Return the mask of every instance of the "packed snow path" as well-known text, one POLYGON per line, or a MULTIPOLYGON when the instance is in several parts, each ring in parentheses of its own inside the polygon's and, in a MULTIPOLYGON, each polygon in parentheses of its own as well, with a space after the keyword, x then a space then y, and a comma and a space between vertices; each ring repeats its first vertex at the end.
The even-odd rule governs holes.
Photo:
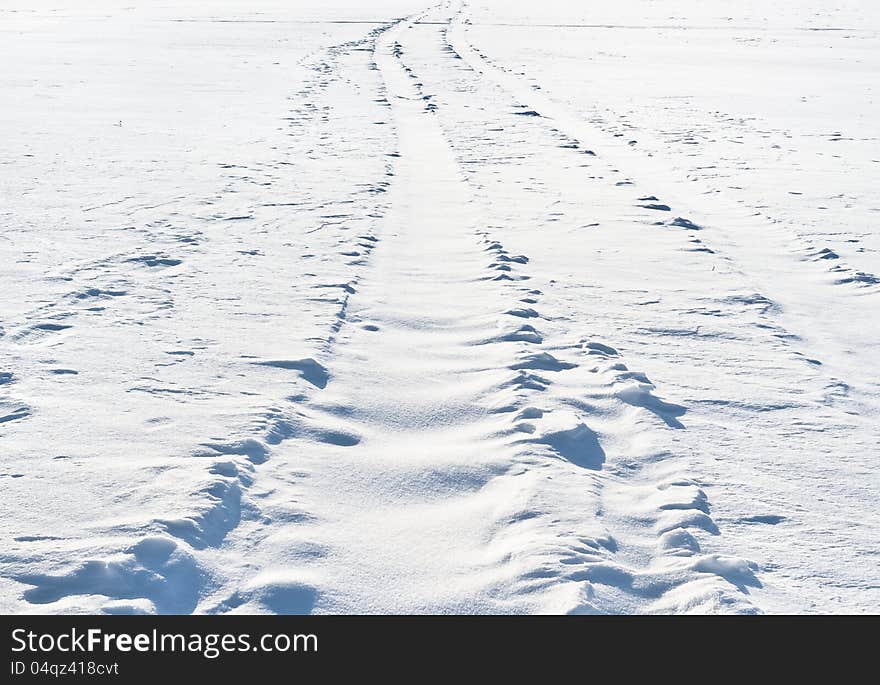
MULTIPOLYGON (((439 125, 419 75, 405 61, 416 23, 404 22, 382 34, 375 52, 398 133, 398 156, 380 240, 367 273, 353 289, 340 316, 343 323, 322 364, 278 363, 309 376, 315 388, 296 400, 298 406, 271 426, 270 437, 281 443, 254 486, 268 491, 259 506, 264 519, 234 532, 220 552, 245 560, 240 588, 228 597, 228 583, 204 608, 213 609, 361 612, 593 611, 688 608, 708 610, 741 606, 736 585, 756 582, 746 561, 702 555, 689 529, 713 528, 702 492, 693 482, 664 473, 649 483, 629 484, 601 475, 607 456, 595 432, 585 424, 588 406, 602 407, 608 421, 634 427, 625 404, 615 406, 621 380, 637 402, 651 402, 674 417, 676 409, 653 399, 644 376, 629 372, 609 345, 583 339, 546 340, 552 325, 540 311, 544 294, 533 286, 526 255, 511 253, 482 226, 474 199, 439 125), (603 523, 606 508, 636 511, 648 533, 635 537, 641 563, 630 567, 616 561, 619 543, 603 523), (602 501, 607 479, 623 504, 602 501)), ((454 56, 437 43, 437 57, 451 67, 454 56)), ((619 438, 628 442, 645 437, 638 431, 619 438)))
POLYGON ((561 104, 487 57, 469 34, 468 9, 452 2, 380 26, 310 57, 308 78, 273 143, 253 143, 267 159, 229 159, 224 189, 162 217, 148 206, 149 230, 111 255, 86 254, 58 280, 62 293, 19 315, 3 343, 10 352, 5 444, 9 547, 3 558, 3 606, 14 611, 201 612, 697 612, 865 609, 876 600, 876 397, 853 355, 838 354, 845 340, 796 293, 809 286, 846 308, 873 297, 874 289, 855 297, 828 282, 776 232, 761 247, 741 238, 758 220, 690 193, 655 160, 637 164, 561 104), (45 363, 71 389, 54 396, 33 370, 45 363), (72 415, 44 400, 57 395, 61 406, 94 405, 72 415), (131 352, 126 360, 109 354, 119 344, 131 352), (286 181, 298 189, 293 198, 277 190, 286 181))

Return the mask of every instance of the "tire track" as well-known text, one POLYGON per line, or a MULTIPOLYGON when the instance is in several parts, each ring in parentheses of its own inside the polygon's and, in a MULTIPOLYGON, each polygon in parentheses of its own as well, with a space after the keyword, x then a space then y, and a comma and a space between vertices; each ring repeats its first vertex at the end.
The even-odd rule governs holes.
MULTIPOLYGON (((313 56, 313 79, 292 96, 292 109, 278 130, 290 146, 274 148, 269 163, 231 162, 220 171, 228 183, 213 197, 203 198, 205 231, 182 230, 181 209, 165 219, 152 219, 143 231, 153 251, 126 251, 73 265, 62 279, 72 291, 24 315, 27 319, 71 321, 76 340, 95 338, 88 317, 104 316, 114 325, 133 313, 131 299, 149 300, 151 288, 167 298, 139 324, 151 327, 151 344, 166 342, 155 371, 127 389, 184 405, 193 414, 210 398, 220 409, 224 433, 184 434, 179 441, 190 447, 148 469, 151 487, 174 503, 157 516, 151 502, 109 522, 94 520, 89 537, 64 537, 64 554, 59 556, 54 538, 20 535, 4 561, 3 575, 29 587, 23 590, 23 603, 48 611, 86 610, 113 613, 190 613, 225 575, 225 567, 234 567, 221 551, 228 534, 260 517, 259 498, 252 496, 261 466, 269 462, 274 447, 287 437, 283 430, 291 388, 322 383, 323 366, 314 359, 329 350, 345 316, 347 302, 379 239, 373 230, 385 209, 383 195, 389 184, 393 147, 375 146, 386 137, 370 131, 391 129, 380 119, 347 128, 339 123, 346 115, 352 124, 388 108, 379 83, 368 75, 373 61, 363 53, 370 50, 382 27, 357 40, 332 47, 313 56), (317 332, 326 321, 325 333, 298 342, 288 306, 283 306, 285 337, 255 346, 267 350, 291 349, 290 357, 249 353, 247 336, 267 330, 244 320, 252 316, 233 303, 254 286, 268 298, 254 317, 260 324, 276 314, 275 294, 294 298, 301 316, 317 313, 317 332), (303 253, 289 265, 300 270, 292 292, 282 270, 249 269, 232 299, 198 285, 215 262, 253 263, 272 250, 279 258, 291 246, 303 253), (206 301, 241 315, 234 335, 222 339, 166 339, 180 330, 179 321, 192 321, 190 308, 206 301), (217 383, 218 368, 210 369, 215 388, 181 387, 179 366, 199 364, 202 352, 223 343, 220 359, 235 349, 236 384, 217 383), (286 188, 284 202, 266 202, 265 187, 284 178, 303 177, 286 188), (186 252, 187 260, 173 259, 159 249, 170 241, 186 252), (329 189, 318 179, 331 171, 347 179, 329 189), (344 172, 352 154, 360 160, 360 169, 344 172), (301 226, 316 225, 324 231, 313 238, 301 226), (354 115, 345 113, 350 105, 358 108, 354 115), (312 357, 298 356, 311 347, 312 357), (383 173, 369 177, 375 166, 383 173)), ((139 488, 130 474, 122 479, 130 491, 115 493, 116 500, 139 500, 139 488)), ((19 346, 39 342, 26 325, 7 339, 19 346)), ((40 331, 59 352, 59 332, 47 324, 40 331)), ((61 455, 53 470, 79 466, 79 459, 61 455)), ((199 431, 210 430, 211 421, 201 420, 199 431)))
MULTIPOLYGON (((743 593, 756 582, 752 567, 743 560, 703 554, 691 530, 716 533, 703 492, 695 482, 678 477, 672 458, 633 481, 620 466, 606 467, 608 445, 628 439, 642 444, 650 431, 629 430, 653 416, 674 427, 684 409, 658 399, 644 374, 630 371, 608 344, 560 332, 553 316, 543 314, 544 293, 532 283, 528 255, 510 252, 494 231, 481 227, 479 208, 436 118, 441 110, 422 75, 406 59, 411 42, 424 38, 412 20, 387 31, 376 46, 376 62, 385 78, 401 141, 382 244, 350 304, 326 366, 328 382, 298 397, 297 414, 280 428, 286 440, 273 454, 271 475, 261 471, 263 532, 236 531, 254 568, 202 605, 210 611, 341 612, 590 612, 668 610, 752 610, 743 593), (657 548, 646 565, 620 547, 635 528, 645 540, 637 546, 657 548), (628 430, 607 428, 623 420, 628 430)), ((456 57, 450 50, 436 58, 444 65, 456 57)))

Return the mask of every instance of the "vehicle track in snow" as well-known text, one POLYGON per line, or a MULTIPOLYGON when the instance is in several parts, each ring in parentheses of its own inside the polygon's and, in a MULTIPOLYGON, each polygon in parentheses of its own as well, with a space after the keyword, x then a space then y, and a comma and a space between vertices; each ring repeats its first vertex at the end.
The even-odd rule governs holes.
MULTIPOLYGON (((374 33, 374 62, 388 91, 379 100, 391 110, 398 142, 387 184, 377 190, 386 209, 374 216, 376 231, 363 231, 352 259, 365 269, 355 280, 325 286, 341 293, 336 320, 312 357, 254 357, 249 362, 287 375, 293 393, 255 418, 254 430, 202 440, 194 456, 210 465, 189 510, 154 520, 158 529, 111 556, 97 557, 62 575, 21 575, 18 580, 34 585, 25 598, 43 606, 82 596, 105 596, 104 611, 441 612, 558 612, 755 611, 746 595, 759 582, 747 560, 702 551, 699 539, 718 534, 704 491, 663 445, 663 432, 678 430, 685 408, 659 399, 646 375, 629 369, 609 339, 594 340, 560 317, 561 304, 536 286, 527 255, 505 247, 503 226, 486 227, 474 184, 444 135, 430 89, 406 58, 423 37, 418 21, 408 20, 374 33)), ((461 60, 447 44, 438 43, 431 57, 440 73, 462 69, 461 60)), ((453 15, 447 6, 437 17, 445 28, 453 15)), ((363 50, 362 42, 339 48, 363 50)))
MULTIPOLYGON (((126 250, 72 266, 58 298, 26 312, 10 338, 16 349, 61 351, 83 331, 89 316, 130 316, 129 298, 145 309, 144 334, 176 343, 160 351, 161 368, 125 391, 151 397, 178 397, 197 430, 175 429, 176 458, 145 465, 150 474, 114 500, 117 508, 183 494, 171 505, 92 523, 93 537, 79 541, 23 533, 3 562, 23 591, 22 607, 115 612, 372 612, 497 613, 747 612, 796 607, 795 594, 811 594, 819 606, 852 606, 855 594, 872 588, 857 560, 871 555, 871 538, 854 529, 870 508, 870 479, 855 491, 825 471, 864 468, 856 454, 838 454, 860 426, 844 381, 826 369, 714 231, 660 191, 662 177, 604 160, 591 139, 543 111, 544 102, 468 43, 461 4, 452 1, 383 26, 313 58, 314 81, 296 94, 269 172, 230 159, 227 185, 203 202, 207 230, 180 234, 174 217, 155 221, 144 239, 163 248, 126 250), (200 323, 193 305, 218 307, 237 319, 210 338, 174 339, 178 320, 200 323), (175 372, 222 343, 228 369, 187 386, 175 372), (243 280, 213 292, 209 274, 233 252, 243 280), (762 456, 767 446, 790 456, 783 468, 762 456), (805 549, 805 560, 786 555, 792 539, 805 549), (276 190, 281 179, 300 184, 295 195, 276 190), (32 572, 29 564, 49 558, 49 571, 32 572), (347 163, 360 155, 370 158, 368 170, 347 163), (265 261, 282 254, 283 271, 265 261), (818 500, 808 511, 803 493, 818 500)), ((45 419, 38 402, 16 387, 27 366, 0 375, 1 428, 45 419)))
MULTIPOLYGON (((383 34, 376 47, 376 62, 384 78, 400 141, 381 241, 370 260, 370 270, 350 298, 336 341, 317 362, 322 381, 296 399, 295 415, 275 422, 269 434, 280 437, 269 462, 259 467, 250 494, 260 498, 261 519, 238 528, 224 544, 240 548, 229 556, 249 560, 236 582, 226 584, 200 605, 204 611, 474 612, 755 611, 747 599, 748 587, 758 585, 753 566, 741 559, 702 553, 696 535, 717 534, 703 490, 679 469, 674 454, 645 449, 654 429, 639 425, 657 420, 673 431, 684 408, 658 399, 644 374, 630 371, 611 345, 570 334, 550 333, 554 317, 544 314, 545 294, 533 285, 528 256, 505 249, 502 232, 485 229, 474 194, 436 118, 436 108, 418 71, 406 62, 410 43, 424 37, 406 20, 383 34), (651 469, 620 464, 620 452, 631 460, 648 451, 651 469)), ((441 69, 457 69, 454 52, 435 53, 441 69)))
POLYGON ((790 242, 772 231, 753 243, 754 222, 713 197, 696 196, 690 183, 676 183, 667 172, 670 161, 659 156, 649 163, 627 150, 621 155, 607 134, 574 116, 540 89, 469 44, 467 11, 459 13, 447 27, 437 27, 446 46, 470 68, 447 97, 448 133, 473 181, 489 199, 486 219, 504 226, 512 245, 529 251, 535 265, 553 265, 552 287, 565 304, 570 322, 591 321, 598 334, 615 341, 688 406, 687 430, 672 435, 669 442, 702 479, 722 531, 722 548, 758 561, 764 584, 756 601, 769 611, 858 610, 879 589, 875 567, 879 530, 872 522, 871 492, 877 483, 873 462, 878 438, 870 380, 864 373, 873 342, 863 346, 864 330, 849 332, 861 307, 870 305, 871 292, 830 290, 809 265, 791 257, 790 242), (521 115, 522 127, 499 121, 484 126, 485 109, 506 102, 521 115), (855 316, 833 331, 825 315, 846 306, 855 316), (834 356, 843 344, 850 359, 834 356), (827 312, 816 309, 829 296, 827 312), (518 156, 496 154, 518 148, 518 156), (556 151, 546 141, 556 135, 556 151))

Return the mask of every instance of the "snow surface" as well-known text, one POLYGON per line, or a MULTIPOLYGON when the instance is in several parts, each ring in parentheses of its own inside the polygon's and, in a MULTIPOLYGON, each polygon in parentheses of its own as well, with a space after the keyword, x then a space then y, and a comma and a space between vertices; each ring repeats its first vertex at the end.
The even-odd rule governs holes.
POLYGON ((613 3, 381 0, 138 3, 7 0, 0 16, 0 326, 0 611, 16 613, 412 612, 459 613, 876 612, 880 606, 880 477, 880 234, 878 228, 880 13, 870 2, 626 0, 613 3))

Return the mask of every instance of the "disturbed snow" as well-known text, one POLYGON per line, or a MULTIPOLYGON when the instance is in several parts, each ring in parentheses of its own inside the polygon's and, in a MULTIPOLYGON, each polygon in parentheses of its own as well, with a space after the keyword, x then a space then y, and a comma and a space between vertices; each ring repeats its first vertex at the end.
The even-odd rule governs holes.
POLYGON ((875 612, 880 601, 878 489, 880 233, 877 229, 878 109, 872 88, 880 56, 880 13, 860 2, 796 3, 649 2, 593 3, 383 0, 366 7, 334 2, 145 5, 12 2, 0 10, 0 57, 17 68, 2 77, 0 401, 0 609, 9 612, 437 612, 875 612))

